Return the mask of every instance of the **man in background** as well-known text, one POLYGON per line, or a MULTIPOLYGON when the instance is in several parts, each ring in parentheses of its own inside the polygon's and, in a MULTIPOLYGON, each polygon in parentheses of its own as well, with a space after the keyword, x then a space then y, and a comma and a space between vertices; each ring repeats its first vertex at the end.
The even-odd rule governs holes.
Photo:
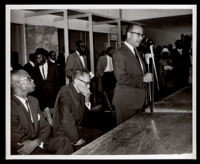
POLYGON ((69 55, 66 60, 65 69, 65 76, 66 76, 68 80, 67 84, 68 83, 72 81, 72 76, 74 72, 78 69, 84 69, 88 70, 87 61, 86 50, 86 46, 84 42, 80 40, 76 42, 77 49, 74 53, 70 54, 69 55))
POLYGON ((27 62, 24 66, 24 69, 28 72, 30 76, 33 76, 34 72, 35 62, 36 64, 36 58, 34 53, 32 53, 29 55, 29 59, 28 64, 27 62))
POLYGON ((42 49, 40 49, 35 52, 36 57, 36 61, 37 63, 35 67, 34 74, 34 80, 36 85, 36 89, 37 97, 40 103, 41 110, 43 111, 45 107, 53 108, 58 91, 60 87, 59 75, 57 67, 57 65, 46 60, 45 58, 46 50, 42 49))

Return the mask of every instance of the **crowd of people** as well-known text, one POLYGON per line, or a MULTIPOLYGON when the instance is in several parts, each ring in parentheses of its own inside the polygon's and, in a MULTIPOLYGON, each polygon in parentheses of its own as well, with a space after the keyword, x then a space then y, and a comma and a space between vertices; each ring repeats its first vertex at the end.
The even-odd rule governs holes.
MULTIPOLYGON (((149 83, 154 82, 153 69, 150 73, 145 59, 148 52, 141 46, 144 39, 143 27, 139 25, 131 25, 127 27, 126 35, 126 39, 123 45, 119 48, 109 47, 103 51, 97 62, 96 71, 95 75, 91 73, 89 68, 87 47, 83 41, 77 41, 77 49, 65 59, 63 51, 57 56, 55 51, 48 51, 42 48, 37 48, 35 52, 29 55, 29 62, 22 67, 17 61, 18 54, 13 52, 11 55, 11 119, 11 154, 70 154, 77 150, 95 138, 93 132, 97 129, 87 128, 82 125, 86 119, 85 114, 92 109, 95 104, 91 98, 91 94, 99 92, 102 97, 101 101, 102 111, 108 108, 115 113, 116 125, 118 125, 135 115, 142 113, 149 104, 149 83), (97 84, 95 89, 92 84, 96 79, 97 84), (51 123, 47 117, 47 114, 53 118, 51 123)), ((183 87, 188 85, 191 72, 191 38, 187 36, 175 42, 175 49, 172 45, 164 46, 158 46, 154 49, 155 61, 158 74, 158 79, 160 90, 155 90, 155 96, 158 100, 166 96, 183 87)))

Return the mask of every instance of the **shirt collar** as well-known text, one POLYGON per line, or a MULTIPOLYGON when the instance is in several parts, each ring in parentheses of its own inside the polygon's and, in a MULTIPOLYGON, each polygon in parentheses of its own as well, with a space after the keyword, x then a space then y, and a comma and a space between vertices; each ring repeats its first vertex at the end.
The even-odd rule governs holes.
POLYGON ((44 64, 39 66, 40 67, 44 66, 45 68, 47 66, 47 62, 46 60, 44 64))
POLYGON ((128 48, 132 51, 134 47, 129 43, 126 41, 124 42, 128 48))
POLYGON ((28 62, 34 67, 36 65, 31 61, 28 62))
POLYGON ((24 105, 26 102, 27 98, 25 99, 14 94, 15 98, 16 96, 24 105))
POLYGON ((81 54, 76 50, 76 52, 79 56, 81 54))
POLYGON ((52 60, 50 57, 49 60, 53 63, 55 63, 55 60, 52 60))

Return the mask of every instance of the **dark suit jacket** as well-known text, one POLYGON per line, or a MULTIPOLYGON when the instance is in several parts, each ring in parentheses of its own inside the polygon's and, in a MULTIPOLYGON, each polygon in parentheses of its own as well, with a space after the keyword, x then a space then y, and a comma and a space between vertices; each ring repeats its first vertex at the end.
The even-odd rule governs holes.
POLYGON ((82 94, 78 94, 74 87, 72 83, 68 83, 70 84, 62 87, 59 92, 56 100, 54 112, 53 117, 53 137, 64 136, 69 138, 71 143, 76 143, 81 137, 79 133, 79 125, 80 125, 84 115, 85 111, 84 97, 82 94))
POLYGON ((85 70, 89 69, 87 67, 87 57, 85 56, 83 56, 85 65, 85 68, 83 65, 78 54, 76 53, 78 52, 73 52, 75 53, 69 54, 69 56, 67 58, 65 66, 65 75, 69 78, 71 78, 73 74, 73 72, 77 70, 78 69, 87 69, 85 70))
POLYGON ((21 102, 16 96, 12 95, 11 98, 11 153, 13 154, 17 154, 17 149, 18 151, 19 147, 17 144, 22 142, 26 140, 32 140, 38 138, 43 142, 46 143, 48 139, 49 135, 50 137, 51 128, 48 123, 45 119, 42 112, 41 112, 39 107, 38 100, 32 96, 28 96, 28 99, 32 114, 34 122, 34 125, 31 121, 30 115, 29 115, 24 106, 21 102))
POLYGON ((37 97, 40 103, 41 109, 42 111, 43 109, 43 108, 47 107, 47 106, 51 108, 54 107, 55 100, 59 89, 60 87, 60 81, 59 74, 57 69, 57 65, 53 63, 49 62, 47 62, 48 64, 48 69, 47 80, 45 80, 43 79, 40 71, 39 66, 35 66, 34 76, 33 76, 36 87, 36 89, 37 97))
MULTIPOLYGON (((113 55, 113 58, 114 72, 117 82, 115 90, 114 89, 113 105, 118 108, 131 109, 137 109, 141 108, 144 104, 146 95, 145 89, 146 85, 143 81, 143 73, 140 65, 137 59, 130 49, 124 44, 124 45, 117 49, 113 55)), ((146 72, 146 68, 144 63, 143 61, 144 72, 146 72)), ((140 56, 142 59, 142 55, 138 53, 140 56)))
POLYGON ((24 69, 28 72, 30 76, 33 76, 34 71, 34 67, 28 62, 28 63, 24 65, 24 69))

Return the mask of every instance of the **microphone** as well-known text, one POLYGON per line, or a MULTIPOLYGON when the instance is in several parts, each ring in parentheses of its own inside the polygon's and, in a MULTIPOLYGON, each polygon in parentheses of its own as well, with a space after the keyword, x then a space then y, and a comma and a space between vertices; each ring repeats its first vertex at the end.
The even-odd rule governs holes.
POLYGON ((146 37, 145 40, 147 46, 150 46, 154 44, 153 40, 149 38, 146 37))

